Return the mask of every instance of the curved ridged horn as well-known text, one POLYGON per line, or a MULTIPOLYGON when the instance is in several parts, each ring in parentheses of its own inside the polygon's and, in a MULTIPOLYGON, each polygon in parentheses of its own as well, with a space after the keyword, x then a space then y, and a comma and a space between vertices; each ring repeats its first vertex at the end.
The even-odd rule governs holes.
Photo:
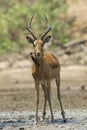
POLYGON ((47 27, 46 31, 42 34, 41 39, 42 41, 43 39, 48 32, 51 31, 51 28, 48 22, 46 15, 44 14, 47 26, 47 27))
POLYGON ((32 18, 33 20, 34 15, 33 15, 30 20, 29 25, 28 23, 27 29, 31 34, 33 37, 35 41, 37 38, 31 28, 32 18))

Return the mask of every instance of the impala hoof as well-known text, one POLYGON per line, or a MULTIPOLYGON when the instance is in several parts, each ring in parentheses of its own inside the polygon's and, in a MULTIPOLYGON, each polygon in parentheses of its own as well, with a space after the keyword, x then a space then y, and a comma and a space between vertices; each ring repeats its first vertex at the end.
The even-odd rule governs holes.
POLYGON ((63 122, 66 123, 67 121, 67 119, 64 119, 63 122))
POLYGON ((34 125, 37 125, 37 121, 34 121, 34 125))

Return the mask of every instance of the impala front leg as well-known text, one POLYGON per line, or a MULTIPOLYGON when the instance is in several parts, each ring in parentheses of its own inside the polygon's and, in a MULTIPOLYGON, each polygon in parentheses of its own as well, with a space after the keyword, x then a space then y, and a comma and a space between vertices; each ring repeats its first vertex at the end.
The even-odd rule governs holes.
POLYGON ((39 99, 39 82, 35 82, 35 85, 37 96, 36 109, 36 115, 35 124, 37 124, 38 120, 38 111, 39 99))

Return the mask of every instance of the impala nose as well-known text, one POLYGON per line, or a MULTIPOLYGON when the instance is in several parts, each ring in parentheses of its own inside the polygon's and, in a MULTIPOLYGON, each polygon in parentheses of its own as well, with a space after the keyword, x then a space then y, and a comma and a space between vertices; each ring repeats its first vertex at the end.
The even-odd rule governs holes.
POLYGON ((40 57, 41 55, 40 51, 39 53, 38 51, 36 54, 37 57, 40 57))

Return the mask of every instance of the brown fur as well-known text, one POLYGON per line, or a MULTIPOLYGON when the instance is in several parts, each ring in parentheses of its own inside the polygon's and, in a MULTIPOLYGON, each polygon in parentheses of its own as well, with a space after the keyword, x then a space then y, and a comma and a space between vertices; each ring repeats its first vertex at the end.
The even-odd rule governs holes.
POLYGON ((57 87, 57 94, 61 109, 62 112, 61 112, 64 122, 65 120, 65 118, 63 109, 60 97, 60 65, 58 60, 55 56, 54 54, 46 52, 43 51, 43 49, 42 45, 43 41, 39 40, 36 40, 34 43, 35 47, 34 48, 34 53, 35 57, 34 61, 36 61, 39 65, 39 66, 34 62, 33 61, 32 70, 32 75, 35 81, 35 85, 37 94, 37 100, 36 115, 36 124, 38 120, 38 112, 39 96, 39 85, 40 83, 42 87, 44 92, 45 99, 44 106, 43 115, 43 119, 44 119, 46 111, 45 112, 46 106, 46 105, 47 99, 50 107, 51 117, 52 122, 54 120, 53 115, 50 96, 50 92, 51 82, 50 84, 51 79, 55 79, 57 87), (38 55, 39 52, 39 57, 38 55))
POLYGON ((59 62, 55 56, 53 54, 49 53, 43 53, 43 58, 39 59, 37 59, 37 62, 41 65, 39 66, 38 66, 34 63, 32 67, 32 74, 34 78, 35 79, 39 81, 40 79, 40 81, 43 80, 41 81, 45 80, 46 81, 48 79, 52 79, 57 77, 55 76, 59 75, 57 74, 61 72, 59 72, 60 70, 60 66, 59 62))
POLYGON ((52 69, 55 69, 59 67, 60 68, 59 62, 57 58, 51 53, 45 53, 44 55, 44 59, 49 65, 52 69))

